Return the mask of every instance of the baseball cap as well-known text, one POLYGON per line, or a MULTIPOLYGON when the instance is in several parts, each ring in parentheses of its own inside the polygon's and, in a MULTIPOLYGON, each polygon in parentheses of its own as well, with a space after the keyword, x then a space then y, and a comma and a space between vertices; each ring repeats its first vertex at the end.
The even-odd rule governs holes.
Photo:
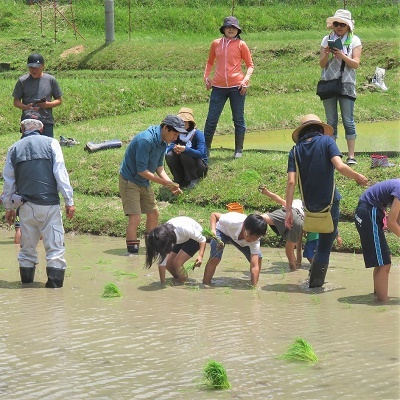
POLYGON ((29 55, 27 63, 28 68, 29 67, 35 67, 37 68, 44 64, 44 60, 43 56, 37 53, 32 53, 34 54, 29 55))
POLYGON ((162 122, 164 124, 170 126, 175 130, 181 133, 187 133, 186 129, 185 128, 185 124, 183 120, 179 117, 178 116, 169 114, 169 115, 166 116, 162 122))

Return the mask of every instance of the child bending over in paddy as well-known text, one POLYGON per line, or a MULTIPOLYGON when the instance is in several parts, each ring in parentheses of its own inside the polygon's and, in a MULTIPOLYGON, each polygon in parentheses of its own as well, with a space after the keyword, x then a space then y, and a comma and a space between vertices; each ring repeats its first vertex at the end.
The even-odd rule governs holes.
POLYGON ((203 234, 201 225, 191 218, 184 216, 180 216, 172 219, 154 229, 148 234, 145 267, 149 269, 156 260, 159 264, 159 274, 161 283, 165 284, 166 269, 176 279, 183 284, 188 278, 186 270, 182 265, 198 252, 199 252, 194 264, 193 268, 200 267, 204 255, 206 244, 206 238, 203 234))
POLYGON ((231 212, 224 214, 213 212, 210 217, 210 227, 212 232, 218 239, 213 238, 210 243, 210 258, 206 265, 203 280, 203 284, 209 285, 217 267, 221 260, 224 248, 219 245, 218 240, 224 244, 229 243, 233 244, 239 251, 243 253, 250 264, 251 285, 255 287, 258 282, 262 261, 262 255, 260 251, 260 238, 266 234, 267 228, 267 223, 261 215, 255 214, 251 214, 247 216, 241 213, 231 212))

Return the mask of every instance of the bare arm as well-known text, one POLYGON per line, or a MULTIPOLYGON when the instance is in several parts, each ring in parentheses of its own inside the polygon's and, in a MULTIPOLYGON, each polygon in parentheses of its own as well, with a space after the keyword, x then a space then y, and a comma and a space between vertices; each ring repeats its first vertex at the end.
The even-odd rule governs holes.
POLYGON ((196 259, 195 263, 195 267, 200 267, 200 266, 202 263, 206 247, 206 242, 202 242, 200 243, 199 244, 199 253, 196 259))
POLYGON ((182 193, 181 189, 180 189, 178 184, 174 184, 170 178, 168 176, 165 171, 163 167, 158 167, 156 170, 156 174, 154 174, 147 170, 138 173, 139 175, 148 180, 162 185, 168 187, 169 190, 174 194, 178 194, 182 193))
POLYGON ((336 169, 340 174, 356 181, 359 185, 363 186, 367 186, 368 180, 364 175, 358 173, 352 169, 347 165, 343 163, 342 158, 338 156, 334 156, 331 160, 336 169))
POLYGON ((275 202, 283 206, 284 207, 286 207, 286 202, 283 198, 271 191, 267 189, 265 185, 263 185, 259 187, 260 193, 261 193, 265 195, 275 202))
POLYGON ((400 237, 400 200, 396 198, 395 198, 390 209, 390 211, 387 217, 387 225, 389 230, 393 233, 400 237))
POLYGON ((260 267, 259 258, 258 254, 252 254, 250 260, 250 269, 251 281, 251 285, 254 287, 256 287, 258 282, 261 268, 260 267))
POLYGON ((296 179, 296 172, 288 172, 287 180, 286 193, 286 210, 285 225, 289 230, 293 226, 293 222, 292 205, 294 195, 296 179))
POLYGON ((221 213, 213 212, 210 216, 210 229, 215 236, 216 234, 216 224, 219 220, 221 216, 221 213))
POLYGON ((333 50, 333 55, 334 53, 335 58, 345 61, 346 64, 351 68, 356 69, 359 67, 362 50, 362 46, 358 46, 352 50, 352 58, 349 57, 342 52, 342 50, 333 50))

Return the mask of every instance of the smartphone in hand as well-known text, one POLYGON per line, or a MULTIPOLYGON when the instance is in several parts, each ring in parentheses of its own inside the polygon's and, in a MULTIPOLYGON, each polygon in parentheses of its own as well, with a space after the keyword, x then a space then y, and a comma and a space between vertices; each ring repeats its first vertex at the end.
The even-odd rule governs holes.
POLYGON ((44 97, 40 99, 34 99, 33 102, 34 104, 46 102, 46 97, 44 97))
POLYGON ((340 38, 335 39, 337 40, 328 40, 328 45, 331 50, 334 48, 341 50, 343 49, 343 47, 342 42, 340 38))

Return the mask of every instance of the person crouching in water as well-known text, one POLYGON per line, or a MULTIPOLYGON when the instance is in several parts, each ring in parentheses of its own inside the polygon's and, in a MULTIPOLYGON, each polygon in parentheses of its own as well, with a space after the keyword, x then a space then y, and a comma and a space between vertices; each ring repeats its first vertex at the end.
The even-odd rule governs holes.
POLYGON ((224 247, 220 246, 219 242, 223 242, 224 244, 231 243, 243 254, 250 263, 251 286, 256 287, 261 269, 262 259, 262 255, 260 251, 260 238, 266 234, 267 228, 267 223, 261 215, 255 214, 246 215, 241 213, 231 212, 224 214, 213 212, 210 217, 210 225, 211 231, 218 240, 213 238, 210 243, 210 257, 206 265, 202 283, 206 285, 211 285, 211 281, 216 269, 222 258, 224 247))
POLYGON ((193 219, 185 216, 179 216, 171 219, 165 223, 153 229, 148 235, 145 267, 149 269, 156 260, 159 264, 159 274, 161 283, 165 285, 166 274, 166 270, 180 283, 184 283, 188 277, 186 270, 183 266, 189 259, 199 252, 194 264, 193 269, 200 266, 202 262, 206 246, 206 237, 202 234, 203 229, 200 224, 193 219))

